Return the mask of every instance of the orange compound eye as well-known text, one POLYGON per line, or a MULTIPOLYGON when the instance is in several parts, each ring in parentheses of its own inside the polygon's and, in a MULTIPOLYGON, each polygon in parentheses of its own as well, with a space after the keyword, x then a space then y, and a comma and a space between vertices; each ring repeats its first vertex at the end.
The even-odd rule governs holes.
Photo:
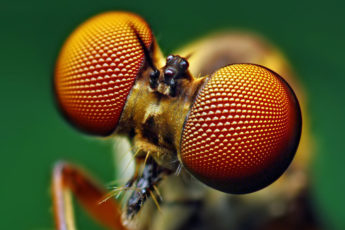
POLYGON ((249 193, 260 189, 270 184, 275 180, 287 169, 295 154, 301 134, 301 114, 299 105, 294 93, 286 82, 278 75, 272 71, 258 65, 246 64, 237 64, 224 67, 211 76, 199 93, 186 120, 181 141, 180 158, 187 169, 196 177, 209 186, 228 193, 249 193))
POLYGON ((57 96, 57 100, 62 111, 70 122, 80 129, 89 133, 97 135, 108 135, 114 131, 117 125, 128 96, 133 85, 143 66, 145 56, 142 46, 145 45, 148 51, 152 48, 153 40, 153 36, 149 27, 143 19, 134 14, 123 12, 109 12, 93 17, 79 27, 74 32, 67 40, 62 49, 58 58, 55 73, 55 89, 57 96))

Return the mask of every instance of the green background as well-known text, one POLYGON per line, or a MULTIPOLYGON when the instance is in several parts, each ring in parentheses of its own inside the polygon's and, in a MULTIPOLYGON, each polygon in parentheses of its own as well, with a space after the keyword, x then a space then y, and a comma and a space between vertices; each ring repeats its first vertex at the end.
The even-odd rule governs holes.
MULTIPOLYGON (((242 28, 258 32, 266 37, 279 47, 287 57, 307 90, 312 133, 316 140, 316 156, 313 162, 312 174, 313 194, 316 208, 328 229, 345 229, 345 163, 344 138, 345 122, 344 89, 345 19, 344 6, 331 1, 310 1, 309 3, 298 0, 282 1, 213 1, 198 2, 176 0, 167 2, 161 1, 126 1, 106 0, 88 1, 84 0, 72 1, 22 1, 14 0, 10 2, 0 1, 0 76, 1 120, 0 215, 0 229, 53 229, 53 223, 49 190, 50 176, 53 163, 60 159, 66 159, 84 165, 105 183, 113 179, 114 173, 110 142, 102 142, 83 135, 66 124, 57 112, 52 99, 51 83, 54 63, 60 46, 71 31, 84 20, 97 13, 110 10, 126 10, 139 13, 150 23, 161 47, 166 54, 182 45, 210 32, 221 29, 242 28)), ((79 229, 96 229, 95 225, 83 214, 78 216, 79 229)))

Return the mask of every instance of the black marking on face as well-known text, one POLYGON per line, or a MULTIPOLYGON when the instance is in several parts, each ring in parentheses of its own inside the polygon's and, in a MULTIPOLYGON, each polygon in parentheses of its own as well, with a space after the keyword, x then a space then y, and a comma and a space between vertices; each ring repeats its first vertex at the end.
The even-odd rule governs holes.
POLYGON ((153 70, 150 74, 150 86, 152 89, 156 89, 158 85, 158 81, 160 73, 160 71, 156 69, 157 70, 153 70))
POLYGON ((174 146, 174 134, 173 136, 172 132, 166 132, 164 136, 163 134, 163 141, 164 141, 166 145, 170 146, 174 146))
POLYGON ((156 145, 158 145, 158 135, 156 133, 157 128, 156 125, 155 121, 153 116, 151 116, 146 119, 144 124, 143 127, 143 131, 142 133, 143 137, 147 139, 152 143, 156 145))
POLYGON ((133 128, 131 128, 129 132, 129 138, 132 139, 133 139, 136 134, 135 129, 133 128))

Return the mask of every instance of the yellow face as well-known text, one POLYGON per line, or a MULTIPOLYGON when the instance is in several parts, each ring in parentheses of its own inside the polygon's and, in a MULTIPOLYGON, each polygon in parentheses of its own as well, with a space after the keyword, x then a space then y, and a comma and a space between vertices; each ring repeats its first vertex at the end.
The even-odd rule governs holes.
POLYGON ((279 75, 264 67, 252 64, 227 65, 208 76, 195 78, 188 69, 188 60, 179 56, 169 56, 164 67, 162 57, 149 27, 144 20, 134 14, 122 12, 111 12, 96 16, 79 27, 67 40, 61 51, 57 62, 55 74, 55 88, 58 102, 63 113, 70 122, 80 129, 89 133, 103 136, 120 134, 128 136, 139 153, 135 156, 140 159, 149 153, 160 166, 172 171, 181 165, 197 178, 211 187, 230 193, 247 193, 263 188, 278 178, 286 169, 292 160, 298 145, 301 131, 301 115, 299 105, 291 88, 279 75))

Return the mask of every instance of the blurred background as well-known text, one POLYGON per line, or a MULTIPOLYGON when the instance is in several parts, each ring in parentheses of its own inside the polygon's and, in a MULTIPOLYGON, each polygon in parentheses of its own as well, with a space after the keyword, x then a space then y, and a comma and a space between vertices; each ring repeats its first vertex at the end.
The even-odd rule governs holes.
MULTIPOLYGON (((308 102, 309 119, 314 142, 315 155, 312 162, 311 175, 313 205, 326 229, 345 229, 345 151, 343 146, 345 125, 344 87, 345 81, 344 55, 345 51, 345 15, 343 10, 345 5, 330 1, 313 1, 309 3, 295 0, 287 1, 258 1, 251 3, 247 1, 186 1, 178 0, 166 2, 160 1, 77 0, 71 1, 17 1, 2 1, 0 3, 0 68, 1 122, 0 213, 0 229, 30 229, 41 230, 54 228, 49 186, 52 167, 57 160, 64 159, 83 165, 104 183, 111 181, 114 177, 112 146, 109 141, 102 141, 85 136, 72 128, 62 120, 55 107, 52 94, 52 78, 55 59, 64 40, 81 22, 98 13, 111 10, 125 10, 135 12, 144 17, 150 24, 164 53, 168 54, 185 44, 215 31, 227 29, 243 29, 259 33, 278 47, 288 59, 305 89, 308 102)), ((99 229, 78 207, 77 223, 80 229, 99 229)))

